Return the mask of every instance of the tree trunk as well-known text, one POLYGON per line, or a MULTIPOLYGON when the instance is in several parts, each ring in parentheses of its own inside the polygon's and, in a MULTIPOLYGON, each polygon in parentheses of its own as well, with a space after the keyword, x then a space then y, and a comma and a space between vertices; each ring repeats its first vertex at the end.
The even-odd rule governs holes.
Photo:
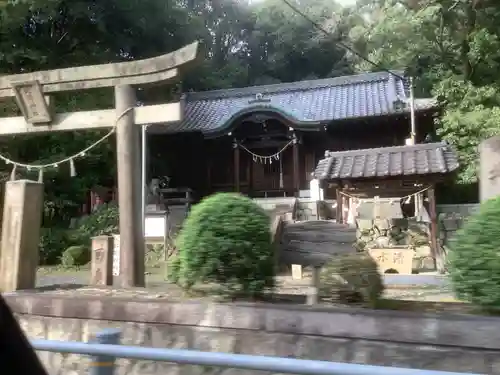
POLYGON ((473 67, 469 58, 468 54, 470 51, 470 37, 475 29, 476 25, 476 15, 475 2, 471 1, 465 2, 465 14, 466 16, 464 32, 461 50, 462 61, 463 67, 464 80, 466 81, 470 80, 473 74, 473 67))

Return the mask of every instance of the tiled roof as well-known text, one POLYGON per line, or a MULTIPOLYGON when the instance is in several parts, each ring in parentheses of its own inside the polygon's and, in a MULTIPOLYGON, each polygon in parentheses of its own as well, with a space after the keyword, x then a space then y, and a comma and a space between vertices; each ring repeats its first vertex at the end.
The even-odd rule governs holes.
MULTIPOLYGON (((378 116, 408 111, 408 99, 405 81, 387 72, 377 72, 332 78, 243 88, 192 93, 186 93, 183 99, 185 107, 184 120, 176 124, 158 125, 152 132, 179 132, 200 131, 207 136, 217 136, 230 130, 235 124, 235 120, 247 114, 259 112, 279 115, 287 119, 298 129, 307 130, 317 129, 321 126, 335 120, 378 116)), ((416 109, 424 110, 434 106, 427 98, 416 102, 416 109)))
POLYGON ((429 143, 406 146, 400 146, 368 149, 333 152, 326 152, 324 159, 320 160, 314 173, 315 178, 325 180, 348 179, 376 178, 381 177, 438 174, 445 174, 456 170, 459 165, 456 155, 452 148, 445 143, 429 143))

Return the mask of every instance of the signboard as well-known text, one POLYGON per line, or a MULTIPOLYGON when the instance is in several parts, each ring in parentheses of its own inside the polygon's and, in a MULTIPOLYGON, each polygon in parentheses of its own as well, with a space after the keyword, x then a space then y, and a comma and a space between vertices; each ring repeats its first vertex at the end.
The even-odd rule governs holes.
POLYGON ((47 123, 52 120, 43 92, 42 88, 38 81, 34 81, 30 82, 14 83, 12 85, 16 99, 26 122, 33 124, 42 123, 47 123))
POLYGON ((149 238, 165 238, 165 224, 166 216, 152 216, 145 218, 145 235, 146 239, 149 238))
POLYGON ((389 270, 397 271, 398 274, 411 274, 412 272, 413 257, 414 253, 412 249, 398 248, 380 248, 378 249, 369 249, 368 252, 376 262, 381 273, 385 273, 389 270))
POLYGON ((112 272, 113 276, 119 276, 120 274, 120 235, 113 235, 113 268, 112 266, 113 271, 112 272))

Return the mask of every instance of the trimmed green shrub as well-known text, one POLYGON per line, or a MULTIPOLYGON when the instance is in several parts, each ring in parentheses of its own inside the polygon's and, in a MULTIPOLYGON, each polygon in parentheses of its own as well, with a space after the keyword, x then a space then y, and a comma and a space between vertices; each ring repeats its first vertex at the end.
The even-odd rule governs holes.
POLYGON ((453 289, 458 298, 485 308, 500 307, 500 196, 483 203, 477 213, 469 218, 462 228, 456 234, 450 242, 450 251, 447 258, 447 266, 453 289))
POLYGON ((250 296, 255 296, 274 286, 274 257, 270 231, 270 219, 264 210, 250 199, 238 194, 228 193, 219 193, 206 198, 198 204, 193 207, 176 240, 178 255, 171 260, 168 277, 188 290, 196 283, 215 282, 226 288, 229 293, 250 296))
POLYGON ((81 245, 76 246, 72 246, 66 249, 63 253, 61 257, 61 262, 63 267, 68 267, 68 268, 81 266, 86 264, 90 261, 91 255, 90 250, 87 246, 81 245))
POLYGON ((320 282, 319 293, 320 297, 340 303, 357 303, 364 304, 371 307, 375 306, 384 291, 384 286, 382 277, 378 271, 376 262, 368 253, 364 252, 346 254, 333 256, 330 261, 325 264, 320 273, 320 282))

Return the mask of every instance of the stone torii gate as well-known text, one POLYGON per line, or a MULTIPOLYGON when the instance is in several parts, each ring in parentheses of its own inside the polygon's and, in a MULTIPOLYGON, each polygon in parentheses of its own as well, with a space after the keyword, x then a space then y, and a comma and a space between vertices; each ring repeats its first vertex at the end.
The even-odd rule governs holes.
MULTIPOLYGON (((195 42, 171 53, 152 58, 127 62, 78 67, 4 76, 0 77, 0 99, 15 97, 23 117, 0 118, 0 136, 5 135, 66 131, 112 127, 116 124, 118 187, 119 192, 120 268, 119 284, 123 287, 144 286, 144 238, 140 198, 143 187, 141 181, 139 143, 140 125, 180 121, 183 113, 181 103, 173 103, 138 107, 133 86, 169 81, 180 75, 179 70, 196 59, 199 45, 195 42), (52 114, 48 94, 56 92, 82 90, 114 86, 115 109, 52 114)), ((5 196, 0 255, 0 287, 3 292, 34 287, 38 257, 34 257, 33 253, 37 254, 43 202, 43 184, 27 181, 7 182, 5 196)))

